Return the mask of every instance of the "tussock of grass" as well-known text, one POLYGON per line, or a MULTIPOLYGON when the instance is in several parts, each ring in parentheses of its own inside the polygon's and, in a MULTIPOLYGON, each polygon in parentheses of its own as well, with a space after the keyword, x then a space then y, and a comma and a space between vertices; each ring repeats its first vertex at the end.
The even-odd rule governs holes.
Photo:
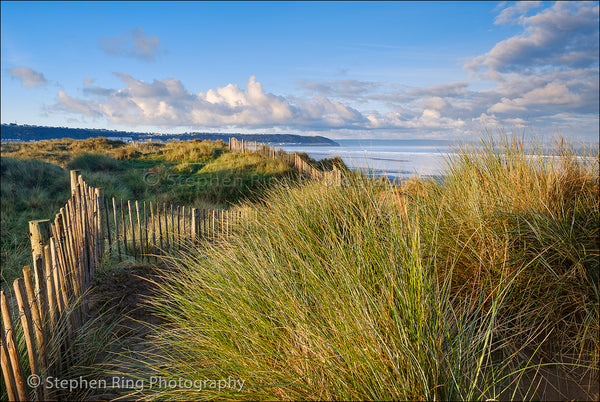
POLYGON ((223 397, 229 399, 470 399, 540 397, 525 379, 539 376, 542 360, 568 375, 568 367, 582 367, 597 378, 598 348, 598 283, 593 274, 598 257, 598 154, 588 160, 579 158, 567 148, 558 148, 558 159, 528 158, 518 142, 505 141, 499 144, 484 142, 483 148, 462 150, 450 164, 450 174, 443 183, 414 180, 400 187, 353 176, 340 188, 312 182, 299 187, 285 186, 270 192, 259 206, 245 206, 254 212, 233 236, 174 257, 154 307, 171 323, 160 329, 158 341, 165 351, 160 358, 148 356, 158 374, 170 379, 246 379, 245 391, 161 389, 156 396, 178 399, 223 397))
POLYGON ((598 341, 588 332, 592 328, 598 329, 598 263, 600 255, 598 247, 600 218, 598 199, 598 152, 578 156, 567 144, 558 144, 550 157, 534 157, 542 151, 534 148, 528 151, 522 142, 505 139, 498 142, 486 141, 481 149, 466 148, 450 161, 451 173, 444 185, 432 195, 439 200, 437 209, 430 209, 428 219, 439 217, 440 257, 450 255, 458 259, 454 273, 456 286, 466 286, 477 292, 484 284, 483 278, 496 278, 503 273, 522 271, 515 281, 515 290, 505 307, 515 314, 526 312, 530 328, 544 328, 543 334, 552 333, 551 340, 539 351, 551 360, 564 358, 566 354, 571 354, 587 364, 598 365, 598 341), (549 345, 558 346, 553 353, 549 345), (596 352, 588 354, 584 350, 596 352))
POLYGON ((114 159, 109 156, 101 154, 84 153, 68 163, 67 168, 70 170, 84 170, 96 172, 97 171, 102 171, 109 172, 121 170, 122 168, 121 164, 115 159, 114 159))
POLYGON ((193 141, 179 142, 167 142, 164 153, 166 161, 187 161, 210 160, 214 159, 219 156, 227 150, 228 150, 228 145, 222 141, 207 141, 191 140, 193 141))
POLYGON ((290 172, 289 166, 279 159, 266 159, 255 153, 229 153, 223 155, 219 158, 202 169, 201 172, 205 173, 223 171, 223 170, 239 172, 241 173, 253 171, 258 174, 269 174, 290 172))

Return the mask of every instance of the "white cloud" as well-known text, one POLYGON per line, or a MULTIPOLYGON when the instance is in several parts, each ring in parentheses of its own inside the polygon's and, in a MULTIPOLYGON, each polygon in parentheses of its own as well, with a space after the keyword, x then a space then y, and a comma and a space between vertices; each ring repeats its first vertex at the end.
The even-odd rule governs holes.
POLYGON ((535 73, 547 68, 575 68, 598 67, 598 40, 599 7, 591 2, 578 3, 566 2, 557 2, 551 7, 547 8, 532 16, 526 16, 521 14, 532 8, 527 5, 518 4, 503 10, 495 21, 499 23, 512 23, 524 26, 524 32, 500 42, 486 54, 469 59, 465 65, 466 69, 475 72, 486 69, 488 78, 499 81, 503 79, 502 74, 511 72, 528 73, 535 73))
POLYGON ((41 87, 47 84, 47 81, 42 73, 37 72, 29 68, 25 67, 16 67, 7 70, 10 75, 14 78, 20 80, 22 85, 27 88, 41 87))
POLYGON ((524 94, 520 97, 514 99, 502 98, 501 102, 494 105, 488 109, 488 112, 496 112, 503 113, 515 111, 524 111, 529 110, 528 106, 541 105, 561 105, 578 103, 581 99, 580 95, 571 93, 565 84, 552 82, 541 88, 536 88, 524 94))
POLYGON ((59 101, 64 109, 68 110, 72 113, 81 114, 90 117, 101 117, 102 113, 98 109, 98 105, 94 102, 88 101, 84 101, 70 97, 62 90, 59 90, 58 95, 59 101))
POLYGON ((108 37, 103 37, 99 38, 99 47, 107 54, 111 56, 121 56, 138 58, 143 60, 154 61, 159 53, 159 48, 160 40, 154 35, 147 35, 141 26, 136 28, 120 36, 108 37))
POLYGON ((512 24, 516 23, 521 18, 529 11, 536 8, 540 7, 542 3, 541 1, 519 1, 505 8, 504 7, 505 3, 499 8, 503 8, 502 10, 495 19, 494 24, 512 24), (517 17, 517 21, 515 21, 515 17, 517 17))
POLYGON ((424 100, 416 102, 414 104, 425 109, 438 110, 442 110, 448 107, 448 103, 442 98, 438 96, 432 96, 424 99, 424 100))
MULTIPOLYGON (((589 131, 590 119, 595 120, 598 127, 599 89, 599 28, 599 8, 596 2, 557 2, 530 15, 531 10, 539 8, 540 4, 520 2, 507 6, 503 4, 495 22, 499 24, 521 25, 524 32, 497 43, 488 53, 468 59, 464 67, 472 72, 496 81, 496 87, 481 91, 476 96, 484 95, 475 104, 475 110, 481 115, 471 121, 481 123, 485 121, 495 128, 504 124, 523 125, 525 121, 534 126, 538 125, 547 129, 551 123, 553 130, 562 129, 571 125, 586 128, 588 136, 598 136, 594 131, 589 131), (586 121, 586 125, 574 124, 573 121, 586 121)), ((564 134, 570 136, 573 129, 568 129, 564 134)))
POLYGON ((111 122, 140 125, 175 126, 200 126, 207 127, 230 126, 263 127, 278 125, 317 128, 343 127, 353 125, 365 120, 361 113, 338 102, 319 97, 303 103, 293 104, 285 98, 265 92, 261 83, 251 76, 245 89, 233 84, 195 94, 185 89, 180 81, 175 78, 154 81, 150 83, 136 79, 126 74, 116 73, 126 86, 118 90, 96 87, 84 88, 84 94, 102 99, 94 101, 69 97, 63 91, 59 92, 57 108, 65 112, 110 118, 111 122))

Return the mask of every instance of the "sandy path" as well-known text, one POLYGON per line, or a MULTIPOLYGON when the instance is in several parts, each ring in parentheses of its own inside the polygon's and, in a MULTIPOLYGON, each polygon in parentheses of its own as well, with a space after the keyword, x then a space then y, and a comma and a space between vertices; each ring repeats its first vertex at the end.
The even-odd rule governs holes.
MULTIPOLYGON (((106 379, 109 385, 115 384, 120 385, 127 383, 132 384, 140 377, 145 378, 148 368, 140 362, 144 353, 157 353, 151 341, 153 331, 152 327, 163 322, 160 318, 153 314, 146 304, 148 297, 156 294, 156 285, 149 280, 156 280, 156 268, 146 265, 138 264, 130 267, 117 269, 105 275, 95 285, 90 304, 90 311, 92 315, 111 309, 104 321, 119 320, 118 324, 111 330, 111 338, 119 340, 103 358, 103 362, 97 371, 96 377, 106 379)), ((99 389, 87 395, 85 399, 94 400, 113 400, 130 394, 126 389, 99 389)), ((138 394, 134 400, 143 396, 138 394)), ((127 399, 132 399, 131 394, 127 399)))

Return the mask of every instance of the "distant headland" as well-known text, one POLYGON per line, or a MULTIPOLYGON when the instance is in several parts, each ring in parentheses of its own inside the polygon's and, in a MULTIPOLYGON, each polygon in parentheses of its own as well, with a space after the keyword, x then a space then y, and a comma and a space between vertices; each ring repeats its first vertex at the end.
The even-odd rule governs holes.
POLYGON ((171 141, 183 141, 196 139, 214 141, 219 140, 228 141, 229 137, 234 137, 248 141, 254 141, 274 145, 290 145, 295 144, 329 146, 340 146, 335 141, 321 136, 305 136, 290 134, 251 134, 229 133, 211 133, 189 132, 174 134, 147 133, 100 129, 37 126, 33 125, 19 125, 12 123, 1 125, 0 137, 2 142, 24 142, 66 138, 79 139, 84 139, 98 137, 104 137, 121 140, 126 142, 133 141, 158 141, 162 142, 171 141))

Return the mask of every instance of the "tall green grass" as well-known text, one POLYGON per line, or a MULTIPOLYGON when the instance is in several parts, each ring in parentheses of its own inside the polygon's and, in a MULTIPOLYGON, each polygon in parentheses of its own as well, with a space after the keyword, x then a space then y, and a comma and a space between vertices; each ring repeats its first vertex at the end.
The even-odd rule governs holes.
POLYGON ((272 191, 257 205, 246 205, 250 216, 234 235, 173 257, 154 307, 170 324, 158 329, 157 343, 164 349, 160 356, 147 356, 156 376, 194 380, 235 378, 246 381, 244 390, 153 389, 157 396, 172 399, 224 398, 231 399, 454 399, 543 398, 534 385, 547 367, 559 367, 564 388, 573 367, 598 379, 598 282, 593 273, 598 260, 598 151, 586 159, 579 158, 567 147, 558 148, 556 159, 530 158, 519 142, 504 141, 499 143, 484 142, 482 148, 464 149, 449 162, 449 174, 443 182, 412 180, 399 187, 349 174, 343 186, 329 186, 323 183, 284 186, 272 191))
MULTIPOLYGON (((598 311, 599 231, 600 223, 598 177, 598 150, 589 149, 582 155, 577 155, 572 147, 561 142, 556 144, 553 153, 544 157, 541 147, 502 137, 499 141, 485 140, 480 148, 464 148, 450 162, 450 174, 446 182, 433 196, 439 200, 437 209, 431 209, 429 219, 440 217, 440 242, 445 249, 438 254, 456 256, 461 277, 457 285, 480 289, 479 278, 496 278, 502 274, 521 272, 515 279, 515 290, 506 305, 512 314, 520 314, 529 321, 524 325, 529 328, 541 328, 539 333, 551 338, 540 351, 549 360, 574 358, 597 367, 598 361, 598 338, 591 334, 599 332, 598 311)), ((523 336, 531 336, 530 331, 526 331, 523 336)))

